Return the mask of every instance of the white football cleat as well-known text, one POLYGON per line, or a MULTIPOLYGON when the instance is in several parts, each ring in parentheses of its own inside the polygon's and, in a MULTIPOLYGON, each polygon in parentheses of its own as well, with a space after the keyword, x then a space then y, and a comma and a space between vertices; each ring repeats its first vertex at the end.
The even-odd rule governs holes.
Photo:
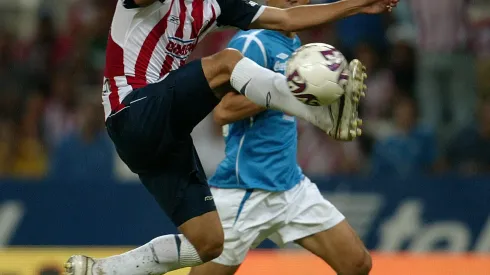
POLYGON ((359 60, 355 59, 350 62, 349 67, 346 71, 348 75, 347 83, 345 87, 345 93, 335 102, 328 106, 332 123, 332 128, 326 133, 337 140, 350 141, 363 134, 360 126, 362 125, 362 121, 359 117, 358 109, 361 98, 365 96, 365 92, 367 88, 364 82, 367 77, 365 68, 359 60))
POLYGON ((86 256, 80 255, 74 255, 73 257, 72 255, 64 265, 65 271, 64 275, 94 275, 92 271, 93 266, 95 262, 96 261, 92 258, 86 256))

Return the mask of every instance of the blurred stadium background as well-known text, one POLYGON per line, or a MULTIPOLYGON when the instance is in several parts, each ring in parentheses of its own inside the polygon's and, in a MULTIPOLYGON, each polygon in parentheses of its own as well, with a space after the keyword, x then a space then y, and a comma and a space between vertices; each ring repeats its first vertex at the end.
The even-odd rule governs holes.
MULTIPOLYGON (((314 178, 325 195, 344 212, 374 255, 374 274, 481 275, 490 273, 490 2, 486 0, 402 0, 399 7, 391 14, 379 16, 357 16, 300 34, 303 42, 325 42, 336 46, 350 59, 355 57, 366 63, 369 74, 367 96, 362 112, 366 127, 364 136, 352 143, 337 143, 308 124, 300 123, 298 159, 306 174, 314 178)), ((106 40, 115 0, 0 0, 0 158, 0 275, 61 274, 61 263, 72 253, 92 253, 96 256, 110 254, 139 245, 160 234, 175 230, 137 180, 118 159, 104 128, 100 99, 106 40)), ((330 274, 328 267, 312 256, 299 252, 292 245, 288 251, 279 253, 267 242, 250 255, 239 274, 330 274)), ((208 118, 194 130, 194 139, 207 171, 210 175, 224 155, 221 130, 208 118)), ((210 34, 197 48, 194 57, 209 55, 224 47, 234 30, 210 34)))

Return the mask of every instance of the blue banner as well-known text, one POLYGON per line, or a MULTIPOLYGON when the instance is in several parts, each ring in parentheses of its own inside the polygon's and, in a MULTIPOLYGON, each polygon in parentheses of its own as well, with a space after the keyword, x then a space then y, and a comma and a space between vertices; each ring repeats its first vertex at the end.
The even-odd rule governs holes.
MULTIPOLYGON (((457 179, 453 178, 400 180, 380 179, 324 178, 315 180, 326 197, 343 212, 369 248, 387 251, 432 251, 439 250, 462 251, 490 251, 490 179, 457 179)), ((175 228, 141 184, 120 184, 113 182, 68 183, 64 182, 10 182, 2 181, 0 185, 0 245, 48 245, 58 246, 93 245, 139 245, 159 235, 176 232, 175 228)), ((270 243, 265 243, 262 247, 269 247, 270 243)))

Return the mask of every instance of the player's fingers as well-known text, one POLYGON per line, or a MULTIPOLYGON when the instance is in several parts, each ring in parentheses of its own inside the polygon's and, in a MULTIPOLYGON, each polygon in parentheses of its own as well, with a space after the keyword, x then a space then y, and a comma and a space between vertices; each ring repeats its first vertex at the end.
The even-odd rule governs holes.
POLYGON ((391 12, 392 11, 392 7, 390 3, 389 5, 386 5, 385 7, 388 12, 391 12))
POLYGON ((391 12, 393 8, 395 8, 397 6, 398 0, 390 0, 390 4, 386 6, 388 7, 387 8, 388 12, 391 12))

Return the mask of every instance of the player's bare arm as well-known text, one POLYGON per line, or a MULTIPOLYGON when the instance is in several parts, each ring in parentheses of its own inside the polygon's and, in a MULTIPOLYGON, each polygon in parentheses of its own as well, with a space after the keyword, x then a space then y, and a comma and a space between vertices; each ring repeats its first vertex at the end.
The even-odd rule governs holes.
POLYGON ((265 108, 254 103, 241 94, 230 92, 225 95, 222 99, 220 103, 215 107, 213 115, 215 121, 221 126, 237 121, 247 118, 251 117, 265 110, 265 108))
POLYGON ((281 9, 273 7, 266 7, 264 11, 257 20, 252 23, 250 27, 256 29, 265 29, 285 31, 298 31, 331 22, 342 18, 361 13, 374 14, 380 13, 389 10, 397 5, 398 0, 346 0, 328 4, 323 4, 304 6, 299 6, 285 9, 281 9))

